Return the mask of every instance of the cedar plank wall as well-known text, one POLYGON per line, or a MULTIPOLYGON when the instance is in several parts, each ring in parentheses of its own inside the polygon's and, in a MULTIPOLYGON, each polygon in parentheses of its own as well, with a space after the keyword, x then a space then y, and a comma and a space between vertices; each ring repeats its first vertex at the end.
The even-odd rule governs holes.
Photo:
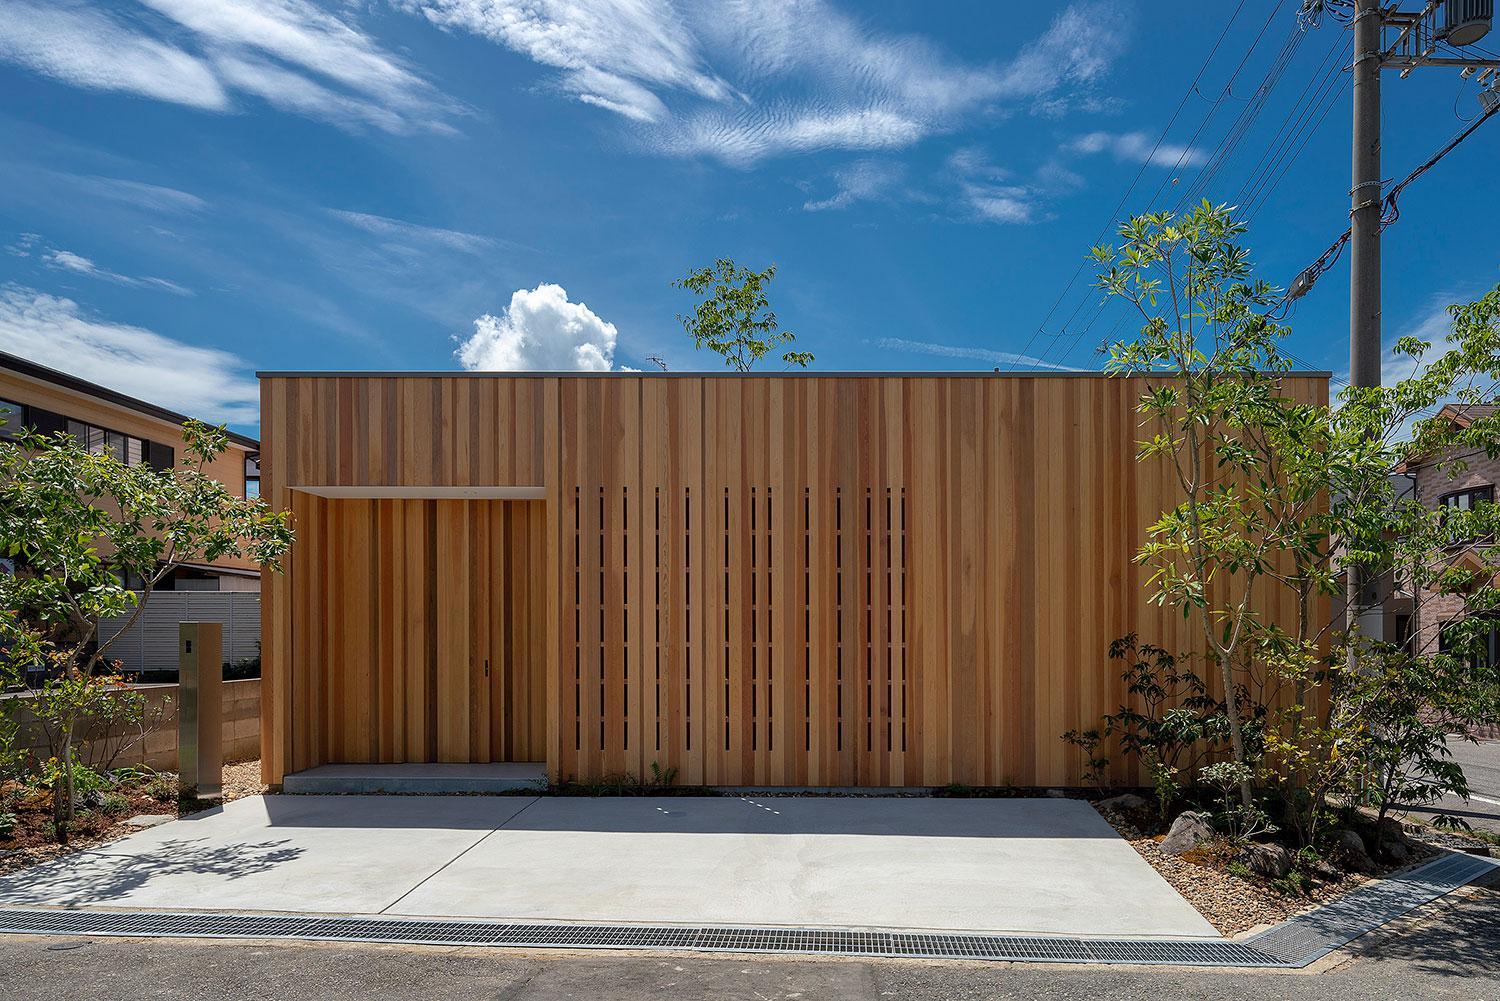
MULTIPOLYGON (((378 376, 267 376, 263 382, 263 494, 298 513, 299 537, 285 577, 266 576, 264 780, 340 757, 318 722, 336 720, 377 753, 419 714, 395 706, 431 696, 432 688, 397 687, 385 659, 350 690, 338 647, 389 649, 401 625, 409 635, 432 608, 390 588, 336 599, 347 620, 324 616, 317 593, 360 592, 366 570, 346 563, 349 540, 333 543, 318 499, 291 490, 296 484, 545 486, 548 500, 532 503, 546 534, 529 542, 547 662, 525 696, 534 729, 519 746, 545 760, 554 779, 677 768, 680 783, 800 785, 1080 784, 1082 758, 1058 736, 1117 707, 1126 696, 1105 654, 1110 640, 1131 631, 1174 651, 1202 646, 1181 618, 1146 603, 1143 571, 1130 560, 1150 521, 1178 498, 1167 468, 1134 460, 1141 381, 1083 376, 378 376), (321 620, 330 625, 316 649, 302 635, 321 620)), ((1326 378, 1290 377, 1292 395, 1326 401, 1326 378)), ((376 529, 372 545, 398 547, 404 537, 394 513, 376 529)), ((1288 598, 1275 611, 1289 621, 1295 607, 1288 598)))

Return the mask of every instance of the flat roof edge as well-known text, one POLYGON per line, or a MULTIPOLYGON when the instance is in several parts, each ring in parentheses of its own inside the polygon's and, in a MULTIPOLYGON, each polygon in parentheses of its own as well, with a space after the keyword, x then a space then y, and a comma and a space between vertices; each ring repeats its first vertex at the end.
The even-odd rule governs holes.
MULTIPOLYGON (((395 371, 382 370, 358 371, 271 370, 256 372, 257 379, 290 378, 355 378, 376 379, 399 378, 718 378, 737 379, 762 378, 1116 378, 1109 373, 1090 370, 1066 371, 1038 371, 1019 369, 994 371, 879 371, 758 372, 748 373, 691 371, 637 372, 525 371, 476 371, 430 370, 395 371)), ((1293 370, 1280 374, 1291 377, 1332 378, 1331 371, 1309 370, 1293 370)))

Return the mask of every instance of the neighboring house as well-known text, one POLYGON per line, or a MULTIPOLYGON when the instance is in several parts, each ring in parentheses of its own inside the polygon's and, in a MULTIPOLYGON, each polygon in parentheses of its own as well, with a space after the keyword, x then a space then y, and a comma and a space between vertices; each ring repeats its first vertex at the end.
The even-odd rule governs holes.
MULTIPOLYGON (((1456 457, 1451 455, 1416 457, 1407 461, 1401 472, 1417 499, 1430 508, 1442 506, 1464 509, 1495 501, 1497 485, 1500 481, 1500 460, 1490 459, 1481 452, 1467 452, 1461 456, 1466 468, 1456 473, 1443 467, 1443 462, 1456 457)), ((1408 583, 1396 593, 1390 606, 1394 631, 1387 634, 1399 642, 1412 641, 1418 650, 1433 652, 1442 649, 1442 628, 1463 611, 1463 600, 1459 596, 1430 593, 1414 593, 1408 583)), ((1447 405, 1438 414, 1464 427, 1478 418, 1491 416, 1496 410, 1496 405, 1447 405)), ((1500 624, 1490 631, 1485 659, 1490 665, 1500 661, 1500 624)), ((1478 560, 1477 555, 1467 549, 1448 554, 1451 560, 1478 560)))
MULTIPOLYGON (((95 452, 109 450, 126 463, 145 463, 164 469, 182 461, 185 447, 181 428, 188 416, 0 351, 0 438, 14 435, 22 426, 45 433, 68 432, 95 452)), ((193 592, 237 592, 243 595, 201 608, 203 618, 227 622, 226 644, 236 659, 254 656, 258 641, 260 572, 257 563, 243 559, 228 559, 205 563, 188 562, 178 566, 157 586, 160 591, 193 592)), ((112 651, 132 671, 175 672, 176 620, 201 610, 189 607, 185 596, 164 600, 160 609, 148 605, 145 620, 112 651)), ((259 441, 231 431, 227 449, 204 470, 237 495, 259 496, 259 441)), ((117 623, 101 622, 101 633, 108 636, 117 623)))
MULTIPOLYGON (((1060 739, 1065 730, 1092 727, 1129 698, 1108 646, 1131 631, 1169 650, 1200 651, 1204 639, 1190 621, 1147 600, 1148 569, 1133 560, 1151 522, 1180 501, 1169 464, 1136 461, 1143 380, 1068 373, 921 374, 463 373, 263 373, 264 496, 273 508, 294 513, 297 535, 284 571, 265 577, 262 773, 266 781, 334 762, 544 762, 551 778, 674 775, 683 783, 740 786, 1084 785, 1084 756, 1060 739)), ((1297 374, 1285 380, 1294 398, 1326 405, 1327 374, 1297 374)), ((1267 614, 1290 627, 1296 604, 1287 597, 1267 614)), ((1140 780, 1123 759, 1113 765, 1115 781, 1140 780)))

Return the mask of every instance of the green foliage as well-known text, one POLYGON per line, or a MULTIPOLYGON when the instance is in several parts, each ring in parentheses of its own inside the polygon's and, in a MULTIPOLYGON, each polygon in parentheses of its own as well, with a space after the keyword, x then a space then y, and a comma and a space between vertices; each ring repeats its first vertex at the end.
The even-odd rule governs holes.
POLYGON ((18 822, 18 818, 15 813, 5 810, 0 810, 0 838, 7 838, 11 836, 18 822))
POLYGON ((15 560, 17 572, 0 578, 0 682, 11 687, 42 677, 26 704, 47 732, 52 758, 61 763, 62 781, 54 796, 57 833, 64 838, 76 799, 75 750, 85 721, 141 725, 141 704, 113 675, 107 651, 136 623, 157 584, 183 561, 208 562, 230 557, 249 557, 274 572, 292 539, 287 514, 272 512, 262 499, 237 497, 205 473, 208 464, 228 447, 225 430, 189 420, 184 426, 184 465, 161 471, 144 464, 127 465, 109 451, 94 454, 68 434, 42 436, 25 430, 13 440, 0 441, 0 552, 15 560), (107 641, 97 639, 100 617, 128 615, 124 628, 107 641), (140 581, 138 592, 125 584, 140 581))
POLYGON ((1219 761, 1199 769, 1199 780, 1216 792, 1216 805, 1213 815, 1216 827, 1234 844, 1241 845, 1262 834, 1270 833, 1277 830, 1263 810, 1254 804, 1247 805, 1237 799, 1237 790, 1253 779, 1253 771, 1246 765, 1232 761, 1219 761))
MULTIPOLYGON (((693 269, 672 284, 702 297, 690 315, 678 317, 697 349, 707 348, 723 357, 726 366, 740 372, 749 372, 760 359, 781 347, 796 341, 793 333, 779 329, 776 314, 770 308, 765 289, 777 273, 774 264, 759 272, 738 266, 730 259, 719 259, 712 266, 693 269)), ((808 367, 814 360, 812 353, 788 348, 780 354, 781 360, 788 366, 808 367)))

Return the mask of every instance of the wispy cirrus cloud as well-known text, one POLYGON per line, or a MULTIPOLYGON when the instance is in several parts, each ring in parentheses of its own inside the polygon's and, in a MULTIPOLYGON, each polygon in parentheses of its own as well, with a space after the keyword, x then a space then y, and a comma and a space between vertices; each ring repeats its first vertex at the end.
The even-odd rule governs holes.
POLYGON ((896 352, 917 353, 949 358, 981 361, 995 365, 1019 365, 1028 367, 1067 371, 1069 366, 1052 363, 1036 357, 1018 353, 967 346, 892 338, 880 338, 875 345, 883 350, 896 352))
POLYGON ((373 214, 346 210, 330 210, 332 215, 355 227, 399 246, 428 243, 470 254, 481 254, 494 248, 499 242, 492 238, 465 232, 413 223, 373 214))
POLYGON ((259 389, 245 361, 223 350, 188 345, 145 328, 90 316, 73 301, 18 285, 0 286, 0 341, 6 349, 34 361, 123 392, 209 420, 246 424, 258 424, 259 389))
POLYGON ((746 0, 678 4, 667 0, 391 0, 398 7, 420 15, 441 28, 475 33, 557 71, 556 88, 577 100, 615 112, 636 124, 635 134, 658 151, 687 156, 705 155, 741 167, 778 154, 827 149, 872 150, 900 148, 959 125, 966 116, 1018 109, 1049 115, 1097 98, 1096 87, 1121 49, 1129 19, 1117 0, 1079 0, 1058 14, 1047 29, 1005 62, 977 66, 955 59, 921 36, 880 33, 825 0, 809 0, 775 5, 746 0))
POLYGON ((1122 132, 1095 131, 1077 137, 1063 147, 1066 152, 1084 155, 1107 153, 1119 161, 1167 168, 1200 166, 1208 160, 1206 152, 1195 147, 1156 141, 1145 131, 1122 132))
POLYGON ((857 202, 884 198, 902 179, 904 172, 900 165, 870 160, 861 160, 833 170, 832 177, 837 190, 826 198, 808 200, 803 207, 806 211, 820 211, 845 209, 857 202))
POLYGON ((351 129, 374 128, 396 133, 451 129, 448 121, 460 108, 411 67, 346 20, 305 0, 139 0, 144 10, 107 12, 74 0, 3 0, 0 4, 0 58, 84 89, 122 92, 215 112, 237 111, 245 96, 256 97, 279 109, 351 129))
POLYGON ((41 254, 42 263, 51 268, 134 288, 157 289, 181 296, 191 296, 195 294, 192 290, 172 281, 158 277, 125 275, 99 266, 93 260, 70 251, 59 249, 49 249, 41 254))

